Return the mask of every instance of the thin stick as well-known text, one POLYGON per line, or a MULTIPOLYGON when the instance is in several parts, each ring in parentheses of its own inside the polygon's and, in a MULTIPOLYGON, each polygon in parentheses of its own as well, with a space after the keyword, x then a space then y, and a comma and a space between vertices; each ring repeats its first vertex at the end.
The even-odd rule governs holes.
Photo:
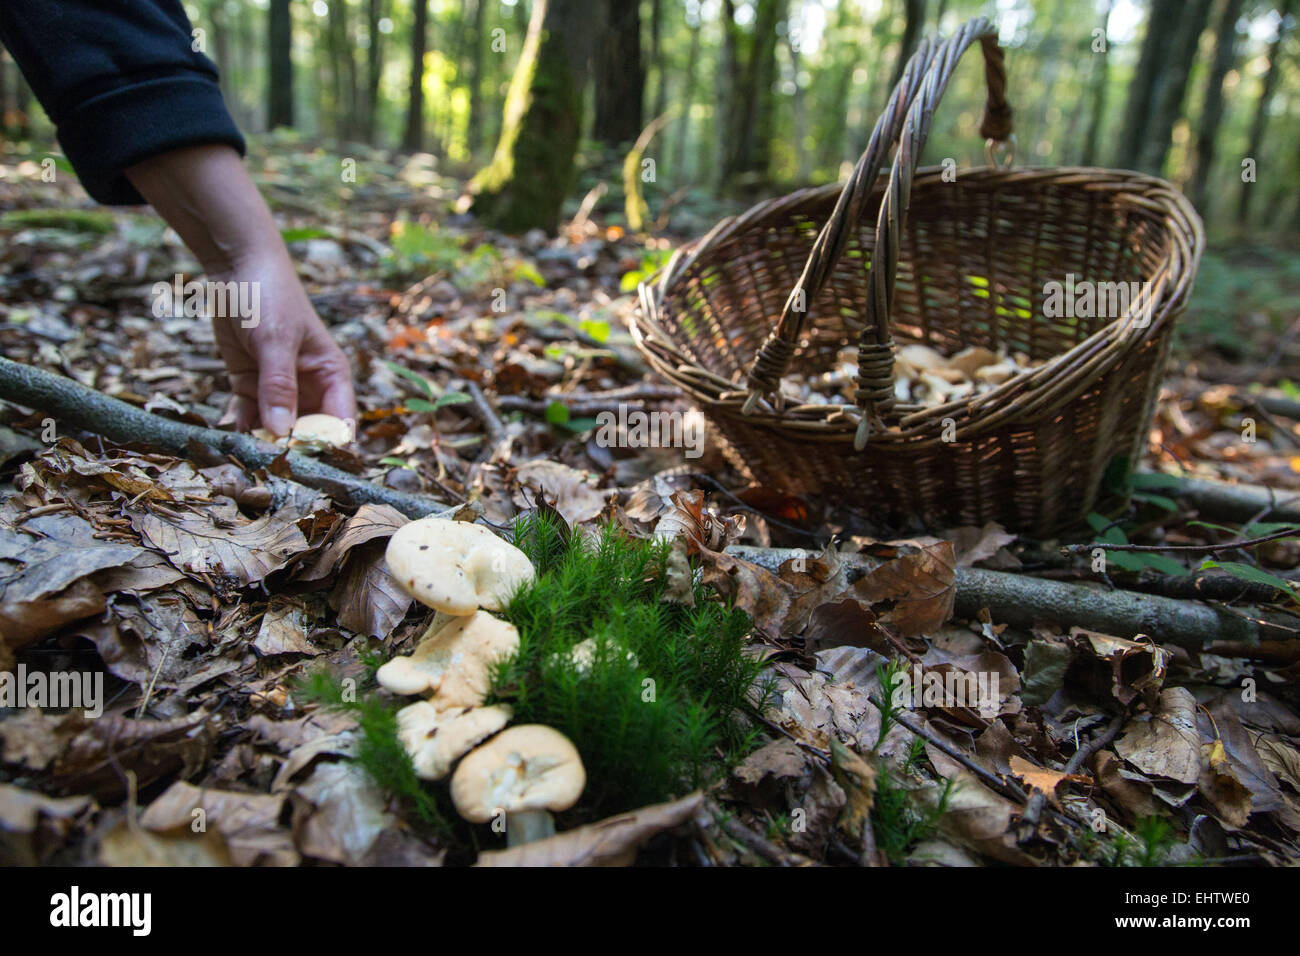
POLYGON ((1207 552, 1211 553, 1249 547, 1275 540, 1289 537, 1300 536, 1300 527, 1293 527, 1272 534, 1251 539, 1212 545, 1174 545, 1162 546, 1154 545, 1108 544, 1100 542, 1062 546, 1060 550, 1063 555, 1071 555, 1088 554, 1097 549, 1109 551, 1137 552, 1207 552))

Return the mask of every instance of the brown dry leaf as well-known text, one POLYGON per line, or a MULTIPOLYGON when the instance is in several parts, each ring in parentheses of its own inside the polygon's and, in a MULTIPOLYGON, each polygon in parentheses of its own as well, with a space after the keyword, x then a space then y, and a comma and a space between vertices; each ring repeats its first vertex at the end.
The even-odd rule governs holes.
POLYGON ((319 655, 322 651, 314 646, 307 637, 309 620, 306 610, 299 603, 282 598, 273 598, 262 619, 258 633, 252 645, 259 654, 266 656, 285 654, 319 655))
POLYGON ((746 786, 757 787, 767 781, 778 782, 802 778, 808 770, 808 756, 794 741, 782 738, 770 743, 751 754, 733 769, 733 777, 746 786))
POLYGON ((839 820, 839 827, 854 840, 860 840, 874 803, 877 775, 877 769, 860 755, 847 747, 835 738, 831 738, 832 773, 848 798, 839 820))
MULTIPOLYGON (((1013 820, 1021 811, 1021 807, 989 789, 968 770, 958 767, 951 774, 953 783, 945 810, 939 824, 941 830, 973 851, 1010 865, 1037 866, 1039 861, 1020 849, 1011 830, 1013 820)), ((943 788, 931 786, 917 794, 924 803, 936 806, 943 788)))
POLYGON ((1011 773, 1020 778, 1032 789, 1042 792, 1059 808, 1056 791, 1063 780, 1086 785, 1092 782, 1086 775, 1063 773, 1036 766, 1020 756, 1013 754, 1008 761, 1011 773))
POLYGON ((919 553, 902 556, 886 562, 868 574, 854 585, 852 593, 874 605, 887 602, 887 610, 874 608, 882 621, 891 625, 903 636, 921 635, 936 630, 952 616, 955 594, 955 566, 952 542, 944 541, 922 546, 919 553))
MULTIPOLYGON (((193 679, 204 664, 191 659, 192 648, 207 648, 207 629, 187 600, 176 591, 170 589, 152 592, 136 597, 124 593, 111 602, 108 620, 85 624, 78 633, 93 643, 110 672, 124 680, 144 686, 152 682, 156 688, 174 689, 193 679)), ((231 668, 238 665, 236 661, 230 661, 231 668)))
POLYGON ((351 761, 320 763, 308 780, 293 791, 293 830, 297 847, 303 856, 334 863, 358 865, 364 861, 381 833, 397 825, 397 820, 388 811, 385 797, 360 765, 351 761))
POLYGON ((54 514, 36 517, 25 524, 26 533, 7 528, 0 528, 0 601, 6 604, 33 602, 62 591, 77 580, 106 569, 120 567, 147 553, 144 549, 134 544, 101 540, 93 537, 95 529, 88 521, 72 515, 54 514))
POLYGON ((27 790, 0 782, 0 866, 35 866, 43 862, 57 849, 81 818, 94 809, 94 802, 86 796, 52 798, 36 791, 27 790))
POLYGON ((554 506, 572 527, 593 520, 605 510, 612 492, 598 490, 590 483, 590 474, 550 460, 538 460, 523 464, 516 470, 516 479, 522 488, 513 497, 517 505, 524 508, 533 507, 541 494, 554 506))
POLYGON ((412 599, 388 570, 385 558, 386 542, 372 541, 352 550, 347 558, 343 573, 339 577, 329 597, 330 606, 337 612, 340 625, 356 633, 385 640, 402 620, 413 603, 412 599))
POLYGON ((634 861, 637 849, 650 838, 684 824, 701 809, 704 799, 703 793, 698 791, 678 800, 646 807, 633 812, 619 815, 538 841, 504 850, 481 852, 477 866, 498 866, 549 867, 627 866, 634 861))
POLYGON ((862 602, 851 598, 839 602, 822 605, 814 610, 809 620, 805 635, 806 646, 810 653, 817 653, 826 649, 845 646, 871 649, 882 653, 889 649, 888 639, 877 627, 875 614, 862 602))
POLYGON ((241 793, 196 787, 179 780, 157 798, 141 815, 139 822, 143 828, 159 833, 184 830, 197 833, 213 827, 223 838, 232 863, 237 866, 269 865, 276 866, 294 866, 300 859, 289 831, 280 826, 279 821, 286 802, 286 794, 241 793))
POLYGON ((33 708, 0 723, 0 752, 6 761, 19 763, 34 771, 43 771, 51 787, 60 792, 88 794, 103 802, 121 798, 126 793, 122 772, 132 770, 141 789, 166 775, 180 771, 185 776, 207 763, 218 731, 217 721, 201 710, 185 717, 169 720, 133 720, 110 713, 90 720, 77 711, 54 717, 33 708))
POLYGON ((790 617, 791 625, 794 630, 802 630, 814 612, 827 604, 840 601, 848 589, 847 575, 848 565, 832 544, 827 546, 820 555, 811 555, 796 557, 782 563, 777 572, 782 579, 790 583, 796 596, 790 617))
POLYGON ((996 522, 991 521, 980 527, 968 526, 959 528, 946 532, 943 537, 951 539, 954 549, 956 567, 969 567, 993 557, 1002 549, 1016 540, 1016 535, 1008 533, 996 522))
POLYGON ((115 867, 223 867, 232 865, 230 854, 223 838, 215 831, 194 833, 187 829, 174 833, 161 835, 137 828, 131 828, 124 820, 103 836, 99 850, 100 865, 115 867))
POLYGON ((1203 744, 1201 750, 1204 763, 1198 784, 1201 794, 1213 808, 1220 821, 1229 828, 1235 829, 1245 826, 1251 813, 1252 795, 1238 778, 1229 760, 1221 738, 1209 743, 1203 744))
POLYGON ((350 551, 377 538, 386 539, 411 520, 390 506, 367 503, 358 508, 357 512, 334 531, 326 544, 312 561, 303 565, 296 575, 296 579, 307 581, 318 580, 339 569, 350 551))
POLYGON ((131 516, 133 526, 151 546, 165 553, 174 566, 185 572, 204 572, 232 578, 242 586, 262 581, 268 574, 282 567, 294 556, 308 548, 308 542, 296 523, 298 516, 288 509, 266 514, 255 520, 219 525, 210 512, 181 515, 166 514, 156 510, 131 516))
POLYGON ((791 605, 793 590, 789 584, 770 572, 754 564, 724 552, 714 552, 701 549, 703 564, 702 583, 716 587, 721 596, 749 614, 757 630, 773 638, 780 637, 791 605))
POLYGON ((1148 776, 1165 778, 1192 785, 1199 779, 1201 765, 1200 738, 1197 729, 1195 699, 1187 688, 1173 687, 1162 691, 1155 713, 1132 719, 1115 745, 1116 752, 1132 765, 1148 776))
POLYGON ((29 602, 0 602, 0 661, 1 669, 9 669, 9 651, 33 642, 54 633, 70 623, 86 619, 102 612, 106 605, 106 595, 88 578, 82 578, 59 594, 29 602))
POLYGON ((1148 707, 1155 707, 1173 653, 1147 639, 1140 641, 1128 640, 1075 627, 1070 630, 1070 639, 1079 647, 1104 663, 1104 671, 1076 671, 1076 678, 1098 693, 1108 694, 1126 706, 1141 694, 1148 707))

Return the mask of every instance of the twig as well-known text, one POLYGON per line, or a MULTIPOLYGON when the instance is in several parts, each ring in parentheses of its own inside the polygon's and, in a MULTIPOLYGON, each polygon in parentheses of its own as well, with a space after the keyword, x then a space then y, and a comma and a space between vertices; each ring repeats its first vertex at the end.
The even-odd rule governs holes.
MULTIPOLYGON (((1109 744, 1115 737, 1123 725, 1123 715, 1115 716, 1103 732, 1093 739, 1084 747, 1077 749, 1065 766, 1063 773, 1067 775, 1076 773, 1091 755, 1109 744)), ((1039 789, 1031 795, 1030 801, 1021 819, 1023 823, 1032 828, 1037 827, 1048 795, 1039 789)))
POLYGON ((192 445, 206 446, 223 456, 231 456, 248 468, 269 468, 279 460, 286 466, 292 479, 356 506, 365 503, 388 504, 410 517, 452 513, 446 502, 424 495, 407 493, 377 485, 305 455, 266 443, 248 435, 189 425, 158 416, 57 375, 0 357, 0 398, 26 408, 40 409, 56 418, 62 430, 78 429, 102 435, 119 442, 153 445, 182 456, 190 454, 192 445))
POLYGON ((1300 527, 1287 529, 1265 536, 1233 542, 1209 545, 1154 545, 1110 544, 1099 542, 1061 546, 1060 552, 1064 555, 1079 555, 1088 554, 1097 549, 1126 552, 1207 552, 1211 553, 1249 547, 1275 540, 1300 535, 1300 527))

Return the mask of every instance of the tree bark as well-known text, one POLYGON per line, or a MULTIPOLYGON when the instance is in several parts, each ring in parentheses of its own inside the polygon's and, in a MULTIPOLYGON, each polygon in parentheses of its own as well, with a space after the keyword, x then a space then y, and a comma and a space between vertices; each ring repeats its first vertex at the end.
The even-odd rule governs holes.
POLYGON ((675 183, 683 183, 687 181, 686 166, 692 118, 691 114, 697 91, 697 82, 696 75, 699 61, 701 28, 698 20, 690 25, 690 40, 684 90, 682 96, 682 111, 677 126, 676 140, 674 144, 674 162, 671 174, 675 183))
POLYGON ((294 481, 320 490, 354 506, 366 503, 388 504, 414 519, 433 513, 448 516, 456 510, 430 496, 400 492, 364 480, 305 455, 276 446, 244 434, 194 426, 167 419, 105 395, 71 380, 0 357, 0 399, 52 415, 64 430, 80 429, 123 443, 140 443, 156 446, 178 455, 189 454, 192 444, 207 447, 220 454, 232 456, 248 468, 269 468, 282 459, 294 481))
POLYGON ((427 43, 428 0, 415 0, 411 45, 411 63, 406 123, 403 138, 403 148, 414 153, 423 149, 424 135, 424 98, 423 83, 425 71, 425 58, 427 43))
POLYGON ((293 68, 291 52, 292 48, 292 16, 290 0, 270 0, 268 23, 269 58, 268 69, 268 102, 267 129, 294 126, 293 68))
MULTIPOLYGON (((1261 615, 1240 616, 1221 607, 1120 590, 1110 590, 1098 585, 1068 584, 1029 576, 974 568, 956 568, 954 618, 973 619, 986 607, 995 623, 1008 623, 1024 629, 1045 621, 1066 628, 1077 626, 1127 639, 1143 633, 1159 643, 1176 645, 1196 650, 1215 642, 1254 645, 1262 640, 1289 641, 1295 636, 1261 615)), ((775 572, 784 562, 807 552, 732 545, 725 552, 775 572)), ((847 554, 843 559, 866 570, 878 562, 847 554)))
POLYGON ((561 208, 573 184, 577 146, 582 128, 583 94, 591 48, 589 11, 580 0, 536 0, 525 43, 506 101, 501 135, 492 163, 477 174, 470 185, 474 213, 485 225, 516 233, 539 227, 553 234, 557 230, 561 208))
POLYGON ((1152 0, 1146 30, 1136 71, 1129 88, 1129 94, 1113 164, 1122 169, 1132 169, 1138 166, 1145 137, 1143 133, 1147 128, 1154 106, 1156 89, 1178 29, 1182 0, 1152 0))
POLYGON ((919 43, 925 19, 925 0, 904 0, 905 20, 904 28, 889 85, 891 91, 901 79, 906 64, 916 50, 919 43))
POLYGON ((1223 84, 1226 76, 1235 61, 1236 25, 1244 5, 1244 0, 1224 0, 1218 23, 1211 67, 1206 79, 1201 113, 1197 123, 1193 160, 1193 171, 1186 191, 1189 198, 1200 211, 1206 212, 1206 189, 1217 143, 1217 137, 1224 110, 1223 84))
MULTIPOLYGON (((1279 10, 1281 14, 1275 34, 1268 47, 1268 64, 1251 125, 1245 157, 1253 159, 1258 164, 1260 152, 1263 146, 1269 108, 1279 77, 1279 66, 1281 47, 1287 27, 1287 18, 1293 6, 1293 0, 1282 0, 1279 10)), ((1244 226, 1248 218, 1251 193, 1256 183, 1243 181, 1240 192, 1236 219, 1238 224, 1244 226)))
POLYGON ((474 5, 469 36, 470 47, 468 118, 467 147, 472 157, 483 143, 482 129, 482 83, 484 39, 483 34, 485 0, 472 0, 474 5))
POLYGON ((378 25, 384 14, 384 0, 369 0, 367 11, 367 27, 369 38, 366 60, 366 79, 363 135, 366 142, 371 145, 375 144, 377 135, 379 106, 379 90, 382 71, 382 35, 378 25))
POLYGON ((1191 0, 1183 6, 1177 33, 1166 64, 1157 81, 1143 149, 1139 159, 1139 168, 1157 175, 1162 174, 1170 146, 1173 129, 1182 113, 1188 79, 1198 51, 1200 37, 1207 23, 1211 0, 1191 0))
POLYGON ((641 60, 639 4, 633 0, 604 0, 603 34, 596 45, 594 60, 595 110, 591 135, 594 140, 609 145, 623 145, 635 141, 642 128, 645 73, 641 60))

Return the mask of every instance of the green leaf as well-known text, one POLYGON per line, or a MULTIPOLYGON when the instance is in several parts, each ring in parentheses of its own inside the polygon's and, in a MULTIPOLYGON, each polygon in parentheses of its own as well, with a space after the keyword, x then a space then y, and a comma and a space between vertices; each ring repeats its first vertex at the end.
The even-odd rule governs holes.
POLYGON ((417 385, 429 397, 436 397, 438 389, 432 383, 416 372, 395 362, 385 361, 384 365, 393 373, 417 385))
POLYGON ((1173 500, 1165 496, 1141 493, 1133 493, 1132 500, 1152 505, 1167 511, 1176 511, 1178 507, 1177 503, 1173 500))
POLYGON ((1138 572, 1148 567, 1147 563, 1141 558, 1130 552, 1106 551, 1106 561, 1108 566, 1113 566, 1128 571, 1138 572))
POLYGON ((1201 563, 1201 569, 1218 568, 1241 580, 1265 585, 1277 589, 1290 596, 1293 600, 1297 600, 1297 592, 1294 585, 1285 579, 1250 565, 1238 562, 1219 562, 1208 559, 1201 563))
POLYGON ((594 418, 579 418, 572 419, 563 426, 576 434, 588 431, 599 427, 600 422, 594 418))
POLYGON ((1130 478, 1132 488, 1140 490, 1149 490, 1170 489, 1179 487, 1180 481, 1174 476, 1156 473, 1133 473, 1130 478))
POLYGON ((567 406, 563 402, 557 401, 552 401, 547 406, 545 410, 545 418, 550 424, 557 425, 564 425, 568 423, 570 419, 570 412, 567 406))
POLYGON ((471 395, 459 392, 444 392, 433 404, 433 409, 436 410, 448 405, 461 404, 472 401, 471 395))
POLYGON ((545 287, 546 281, 533 263, 526 260, 520 260, 515 265, 512 271, 512 279, 518 281, 528 281, 539 287, 545 287))
POLYGON ((407 410, 412 411, 428 413, 432 413, 437 411, 438 405, 425 399, 419 398, 413 398, 408 400, 404 403, 407 410))
POLYGON ((315 227, 305 227, 301 228, 293 228, 281 230, 282 240, 287 244, 312 239, 331 238, 331 234, 326 230, 315 227))
POLYGON ((1111 524, 1111 520, 1100 514, 1094 512, 1088 514, 1085 519, 1094 532, 1100 533, 1111 524))
POLYGON ((379 463, 382 464, 394 467, 409 468, 410 466, 408 461, 394 457, 384 457, 379 460, 379 463))
POLYGON ((1176 575, 1184 575, 1187 570, 1183 564, 1170 556, 1156 553, 1140 553, 1140 559, 1147 567, 1163 574, 1176 575))
POLYGON ((608 341, 612 330, 608 322, 601 320, 583 320, 580 325, 581 330, 594 340, 602 344, 608 341))
POLYGON ((639 270, 633 270, 624 274, 620 281, 620 291, 624 293, 630 293, 636 290, 646 274, 639 270))

